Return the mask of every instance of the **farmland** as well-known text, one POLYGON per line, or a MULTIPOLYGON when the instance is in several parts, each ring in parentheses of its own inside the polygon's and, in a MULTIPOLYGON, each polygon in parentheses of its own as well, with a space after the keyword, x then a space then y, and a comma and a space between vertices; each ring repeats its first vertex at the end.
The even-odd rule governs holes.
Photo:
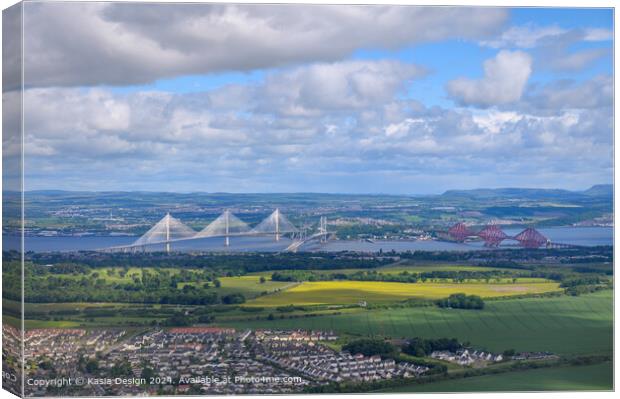
MULTIPOLYGON (((440 259, 451 254, 439 254, 432 260, 407 258, 412 254, 391 255, 373 258, 344 255, 316 259, 316 254, 299 254, 290 257, 262 256, 199 256, 147 254, 133 259, 98 254, 96 259, 70 257, 67 262, 59 255, 27 264, 26 298, 34 299, 25 304, 25 328, 50 328, 123 329, 129 331, 144 331, 179 326, 233 327, 240 331, 266 329, 333 331, 338 339, 327 344, 337 351, 360 338, 398 344, 398 356, 407 357, 403 344, 415 338, 433 340, 454 338, 467 347, 497 353, 512 352, 550 352, 559 360, 542 369, 512 371, 513 360, 482 367, 484 376, 462 378, 472 367, 450 364, 441 382, 405 387, 409 391, 445 391, 461 385, 463 390, 518 389, 505 382, 513 375, 523 379, 521 386, 538 390, 572 387, 576 389, 607 389, 608 358, 613 351, 612 326, 612 263, 592 262, 587 264, 562 262, 555 251, 542 261, 519 252, 526 262, 515 262, 512 253, 490 260, 440 259), (478 298, 483 305, 474 309, 445 299, 456 292, 478 298), (568 367, 575 358, 592 358, 599 363, 577 369, 568 367), (587 375, 592 369, 598 375, 588 379, 572 378, 580 369, 587 375)), ((3 301, 4 323, 19 327, 21 305, 15 297, 20 295, 11 281, 17 282, 21 276, 18 263, 8 262, 3 288, 15 296, 3 301)), ((411 359, 434 362, 438 366, 445 366, 442 361, 429 358, 430 352, 411 359)))
POLYGON ((395 274, 407 271, 411 273, 416 273, 438 271, 475 271, 506 270, 505 268, 481 266, 465 265, 456 264, 436 263, 414 264, 402 263, 377 268, 377 273, 395 274))
POLYGON ((420 307, 362 310, 334 315, 325 315, 313 317, 287 318, 277 317, 273 320, 241 320, 224 322, 220 324, 242 328, 301 328, 321 330, 331 330, 352 336, 385 336, 395 338, 403 338, 415 336, 426 337, 455 337, 463 341, 468 341, 473 345, 495 351, 502 351, 509 348, 526 351, 550 351, 560 354, 609 354, 613 347, 613 332, 612 291, 602 291, 597 293, 573 297, 507 299, 488 301, 483 311, 472 310, 442 309, 434 307, 420 307))
POLYGON ((511 372, 460 379, 442 381, 426 384, 413 384, 384 390, 380 392, 471 392, 524 391, 584 391, 611 390, 613 386, 613 365, 609 362, 599 364, 583 366, 572 366, 511 372))
MULTIPOLYGON (((254 298, 265 292, 272 292, 278 290, 282 290, 295 285, 294 283, 280 282, 267 280, 261 283, 258 277, 254 276, 237 276, 235 277, 222 277, 218 279, 221 283, 221 287, 215 288, 217 292, 223 295, 234 293, 241 293, 247 298, 254 298)), ((194 285, 204 283, 202 282, 198 283, 179 283, 179 289, 186 285, 194 285)))
MULTIPOLYGON (((463 271, 480 272, 499 271, 518 272, 518 270, 513 270, 506 268, 483 266, 478 266, 463 264, 453 264, 433 262, 416 263, 396 262, 395 263, 373 269, 375 271, 380 274, 398 274, 403 272, 414 273, 418 273, 438 271, 463 271)), ((355 268, 347 268, 345 269, 337 269, 338 273, 347 274, 347 275, 359 272, 367 271, 369 269, 355 268)), ((265 271, 261 272, 249 273, 250 275, 261 276, 270 276, 274 271, 265 271)), ((292 271, 290 270, 282 270, 285 271, 292 271)))
POLYGON ((439 299, 455 293, 462 293, 489 298, 560 291, 558 283, 542 279, 530 279, 526 281, 517 280, 516 282, 489 283, 479 282, 475 283, 421 282, 415 284, 371 281, 334 281, 304 282, 287 290, 253 300, 247 305, 256 306, 309 305, 354 304, 363 301, 370 303, 384 303, 414 299, 439 299))

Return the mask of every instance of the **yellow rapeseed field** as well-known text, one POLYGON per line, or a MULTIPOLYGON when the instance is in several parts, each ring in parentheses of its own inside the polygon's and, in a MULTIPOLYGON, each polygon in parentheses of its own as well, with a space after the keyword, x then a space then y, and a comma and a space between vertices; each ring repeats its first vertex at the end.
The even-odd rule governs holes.
POLYGON ((561 290, 558 283, 546 280, 529 279, 525 281, 494 283, 486 283, 482 282, 470 283, 430 282, 406 283, 367 281, 334 281, 304 282, 287 290, 258 298, 245 304, 252 306, 313 305, 340 304, 353 304, 365 301, 370 304, 402 301, 410 298, 431 299, 445 298, 454 293, 464 293, 470 295, 478 295, 485 298, 541 293, 561 290))

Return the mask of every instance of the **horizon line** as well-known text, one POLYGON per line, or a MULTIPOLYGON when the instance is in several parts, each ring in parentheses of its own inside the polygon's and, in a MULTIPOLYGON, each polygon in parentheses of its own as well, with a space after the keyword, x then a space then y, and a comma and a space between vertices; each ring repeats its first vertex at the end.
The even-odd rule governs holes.
MULTIPOLYGON (((297 191, 265 192, 238 192, 216 191, 167 191, 145 190, 79 190, 51 189, 45 189, 23 190, 24 193, 50 192, 67 193, 139 193, 162 194, 202 194, 215 195, 219 194, 242 195, 281 195, 285 194, 310 195, 355 195, 378 196, 382 195, 389 196, 426 196, 441 195, 451 191, 502 190, 516 189, 525 190, 558 190, 577 193, 585 191, 598 186, 609 186, 614 187, 614 183, 597 183, 582 189, 569 189, 557 187, 522 187, 514 186, 492 187, 464 188, 455 188, 447 189, 441 192, 433 193, 388 193, 378 192, 374 193, 368 192, 343 192, 297 191)), ((20 193, 20 190, 2 190, 3 193, 20 193)))

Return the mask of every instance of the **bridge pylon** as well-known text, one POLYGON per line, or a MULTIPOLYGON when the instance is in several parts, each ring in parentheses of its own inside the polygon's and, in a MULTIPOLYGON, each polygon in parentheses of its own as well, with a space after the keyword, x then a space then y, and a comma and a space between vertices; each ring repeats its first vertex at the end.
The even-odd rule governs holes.
POLYGON ((166 248, 166 253, 170 253, 171 249, 170 238, 170 213, 167 213, 165 219, 165 226, 166 230, 165 237, 166 243, 165 250, 166 248))
POLYGON ((279 208, 276 208, 275 213, 274 211, 275 217, 275 240, 276 242, 280 241, 280 213, 279 208))
POLYGON ((319 234, 321 234, 320 239, 320 243, 325 243, 327 240, 327 218, 324 216, 320 217, 319 234))

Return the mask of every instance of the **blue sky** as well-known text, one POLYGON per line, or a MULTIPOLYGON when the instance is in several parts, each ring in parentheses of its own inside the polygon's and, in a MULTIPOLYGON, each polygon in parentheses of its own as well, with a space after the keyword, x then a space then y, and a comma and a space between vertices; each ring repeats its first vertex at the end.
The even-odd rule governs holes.
MULTIPOLYGON (((482 64, 484 60, 494 56, 498 50, 480 46, 476 43, 456 39, 394 49, 372 48, 361 48, 354 51, 349 58, 362 60, 385 59, 396 59, 401 61, 421 64, 431 69, 432 73, 420 82, 422 86, 415 91, 417 96, 433 104, 446 103, 447 96, 441 91, 443 83, 460 76, 481 77, 483 73, 482 64)), ((538 27, 555 26, 568 30, 598 28, 613 31, 613 14, 610 9, 590 8, 577 9, 567 8, 524 8, 510 8, 509 17, 510 25, 538 27)), ((254 70, 247 72, 238 72, 234 71, 214 74, 181 76, 169 79, 160 79, 148 84, 131 86, 107 86, 112 90, 121 93, 149 90, 166 91, 179 93, 198 92, 215 89, 228 84, 246 84, 255 83, 264 78, 265 70, 254 70)), ((611 73, 611 55, 596 60, 588 68, 577 72, 549 71, 542 71, 530 77, 537 82, 543 83, 562 78, 584 80, 601 73, 611 73)), ((583 50, 591 48, 610 48, 611 40, 574 43, 571 48, 575 50, 583 50)))
POLYGON ((159 4, 53 3, 28 5, 25 12, 26 83, 27 189, 269 192, 436 193, 447 189, 509 186, 584 189, 594 183, 611 183, 613 172, 612 85, 613 11, 607 9, 362 7, 352 6, 248 6, 159 4))

